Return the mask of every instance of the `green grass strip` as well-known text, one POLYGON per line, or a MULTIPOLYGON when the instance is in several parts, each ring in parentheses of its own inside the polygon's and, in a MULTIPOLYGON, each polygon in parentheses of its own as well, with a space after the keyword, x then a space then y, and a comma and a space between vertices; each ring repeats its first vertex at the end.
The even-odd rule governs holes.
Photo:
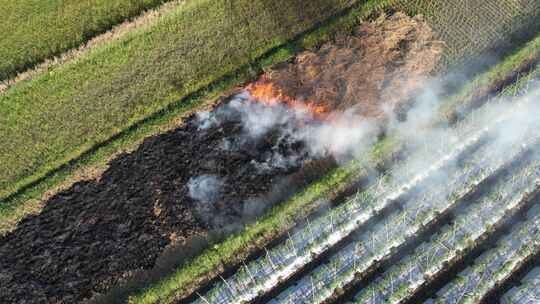
POLYGON ((479 75, 461 89, 459 94, 453 95, 444 102, 442 110, 446 117, 449 117, 459 103, 464 108, 494 90, 500 90, 508 84, 519 78, 521 74, 527 74, 529 70, 535 68, 537 63, 540 59, 540 36, 537 36, 523 47, 508 56, 501 62, 489 70, 485 73, 479 75))
POLYGON ((523 94, 529 92, 529 88, 531 81, 536 80, 540 78, 540 65, 536 64, 534 69, 528 73, 520 74, 518 76, 513 84, 507 86, 500 92, 499 97, 509 97, 518 96, 523 94))
MULTIPOLYGON (((242 232, 207 250, 202 254, 178 269, 176 272, 140 293, 131 297, 129 303, 144 304, 155 303, 159 301, 169 302, 174 297, 185 296, 198 287, 200 278, 211 278, 218 274, 226 265, 234 265, 240 263, 255 248, 259 248, 269 243, 272 239, 293 227, 298 220, 308 215, 318 207, 316 200, 327 198, 337 193, 359 178, 364 177, 367 172, 364 168, 376 166, 390 159, 400 150, 401 144, 399 139, 395 137, 387 137, 376 144, 369 156, 334 170, 289 200, 277 206, 273 209, 259 221, 249 226, 242 232)), ((520 67, 516 58, 516 54, 533 54, 538 51, 535 43, 531 42, 517 53, 509 56, 486 72, 478 76, 473 83, 477 87, 465 86, 461 91, 449 98, 442 100, 443 106, 440 111, 440 119, 445 120, 451 108, 455 110, 461 105, 459 101, 467 103, 468 99, 460 99, 467 95, 471 90, 483 90, 488 94, 487 88, 494 88, 493 83, 502 80, 503 76, 510 77, 513 71, 508 69, 510 63, 520 67), (492 81, 482 81, 478 79, 487 79, 492 81), (493 77, 489 75, 499 75, 499 77, 493 77)), ((539 72, 535 70, 521 80, 530 79, 539 72)), ((519 56, 526 63, 530 56, 519 56)))
POLYGON ((110 29, 115 25, 140 14, 144 10, 154 8, 168 0, 87 0, 83 1, 77 0, 0 0, 0 32, 2 36, 0 46, 0 80, 6 79, 35 65, 47 59, 79 46, 93 37, 110 29))

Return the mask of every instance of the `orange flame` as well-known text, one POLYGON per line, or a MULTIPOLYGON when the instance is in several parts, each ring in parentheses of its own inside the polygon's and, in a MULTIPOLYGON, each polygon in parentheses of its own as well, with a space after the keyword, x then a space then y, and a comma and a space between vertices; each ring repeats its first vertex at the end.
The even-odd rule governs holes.
POLYGON ((311 101, 302 101, 283 94, 282 90, 275 87, 273 83, 269 82, 264 79, 258 81, 247 86, 247 90, 253 98, 257 101, 270 106, 279 104, 283 104, 290 108, 304 110, 312 114, 313 118, 324 120, 330 111, 324 106, 311 101))

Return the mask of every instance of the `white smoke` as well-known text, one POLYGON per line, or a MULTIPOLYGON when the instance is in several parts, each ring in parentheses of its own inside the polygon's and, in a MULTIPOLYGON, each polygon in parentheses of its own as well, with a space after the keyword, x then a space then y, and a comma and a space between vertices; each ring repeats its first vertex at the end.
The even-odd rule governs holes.
POLYGON ((220 146, 224 150, 230 151, 248 141, 259 140, 272 133, 272 146, 266 155, 264 160, 255 166, 260 169, 265 170, 275 168, 286 169, 301 165, 302 160, 332 156, 337 160, 344 160, 368 150, 374 142, 379 131, 378 122, 356 115, 353 108, 342 113, 335 113, 330 121, 322 121, 314 118, 311 112, 304 108, 300 107, 291 108, 284 104, 278 103, 270 105, 258 102, 247 92, 236 95, 230 102, 221 106, 213 112, 202 112, 197 115, 198 128, 202 130, 217 126, 227 121, 235 120, 241 124, 243 132, 235 138, 226 138, 220 146), (302 150, 283 152, 283 147, 293 147, 302 144, 302 150))
POLYGON ((238 113, 244 130, 250 137, 255 138, 263 136, 276 127, 292 128, 291 122, 298 120, 306 119, 305 113, 301 113, 300 111, 290 111, 285 105, 277 104, 271 106, 256 102, 251 102, 251 96, 247 93, 242 93, 232 100, 228 105, 232 111, 238 113))
POLYGON ((333 116, 331 121, 308 127, 302 132, 300 137, 307 143, 310 150, 311 155, 319 157, 328 155, 332 155, 337 161, 350 159, 352 157, 357 157, 368 151, 372 146, 376 140, 379 132, 379 127, 376 121, 356 115, 354 108, 349 110, 337 113, 333 116))
POLYGON ((202 111, 196 113, 196 117, 198 124, 198 129, 201 130, 206 130, 210 128, 219 124, 219 123, 216 119, 211 113, 210 111, 202 111))
MULTIPOLYGON (((407 156, 403 163, 394 167, 391 173, 394 180, 405 182, 412 176, 426 171, 442 157, 449 154, 459 145, 485 127, 490 126, 490 135, 485 144, 489 153, 484 156, 486 161, 494 160, 508 157, 510 151, 517 146, 527 141, 531 136, 531 127, 540 125, 540 84, 536 82, 531 87, 532 89, 522 96, 512 98, 504 97, 495 98, 479 109, 471 111, 464 116, 462 124, 468 127, 462 128, 441 123, 440 110, 441 100, 439 87, 435 85, 428 85, 424 93, 419 96, 413 108, 408 111, 406 121, 401 121, 392 113, 387 132, 391 136, 397 137, 401 142, 405 143, 407 156), (503 123, 496 124, 497 120, 503 123)), ((446 172, 442 172, 432 183, 443 184, 448 182, 449 177, 446 172)), ((456 166, 449 166, 448 170, 453 171, 456 166)))
POLYGON ((224 184, 223 181, 214 175, 202 175, 200 176, 191 178, 188 183, 189 195, 191 198, 201 203, 208 204, 213 204, 219 196, 221 189, 224 184))
MULTIPOLYGON (((457 134, 454 128, 441 122, 440 115, 441 97, 441 81, 428 81, 421 94, 417 96, 414 106, 408 110, 405 119, 397 116, 392 107, 385 110, 389 119, 384 127, 380 121, 356 115, 357 111, 353 108, 346 111, 333 113, 331 120, 316 120, 308 110, 300 108, 292 108, 280 103, 269 105, 255 101, 248 92, 241 93, 215 111, 200 113, 198 117, 199 128, 204 129, 221 124, 230 119, 240 122, 242 134, 224 139, 220 147, 228 151, 236 149, 246 142, 252 140, 269 140, 272 146, 262 154, 262 160, 253 161, 259 170, 284 169, 301 166, 303 161, 331 156, 339 162, 350 160, 353 157, 361 157, 371 150, 383 128, 388 135, 398 138, 405 144, 407 151, 407 170, 420 172, 431 165, 441 155, 449 151, 463 139, 464 134, 457 134), (293 147, 299 143, 303 146, 299 151, 283 149, 284 146, 293 147), (274 137, 270 139, 263 139, 270 134, 274 137)), ((498 131, 498 138, 491 143, 494 147, 494 153, 504 153, 506 145, 515 143, 515 133, 524 132, 528 122, 538 119, 535 108, 515 114, 517 118, 508 122, 505 128, 498 131)), ((473 116, 478 126, 489 124, 493 117, 499 116, 508 109, 509 102, 495 102, 482 111, 474 111, 473 116)), ((520 99, 529 98, 535 94, 531 93, 520 99)))

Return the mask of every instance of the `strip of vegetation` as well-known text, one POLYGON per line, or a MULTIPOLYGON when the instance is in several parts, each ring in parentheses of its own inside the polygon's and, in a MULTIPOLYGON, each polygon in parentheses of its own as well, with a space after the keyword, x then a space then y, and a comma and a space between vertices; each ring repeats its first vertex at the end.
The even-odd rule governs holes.
POLYGON ((516 228, 512 229, 511 233, 497 242, 495 246, 478 257, 471 266, 460 273, 438 293, 436 301, 439 303, 461 303, 470 302, 479 303, 482 298, 489 293, 489 291, 501 285, 501 278, 507 279, 513 272, 517 268, 524 263, 528 256, 540 251, 540 230, 538 225, 540 224, 540 215, 536 213, 534 217, 528 216, 527 221, 519 223, 516 228))
MULTIPOLYGON (((388 137, 379 142, 372 151, 369 157, 334 170, 319 181, 311 185, 288 201, 283 203, 275 208, 261 220, 247 228, 241 233, 206 251, 180 268, 172 275, 130 299, 130 303, 154 303, 159 300, 169 300, 174 297, 183 298, 198 287, 209 281, 223 271, 226 266, 238 264, 253 251, 266 245, 292 227, 295 221, 307 216, 319 207, 316 202, 320 199, 330 197, 363 176, 367 172, 361 168, 378 166, 392 158, 392 156, 399 152, 401 146, 398 138, 388 137)), ((464 92, 472 92, 476 89, 482 89, 485 93, 484 99, 496 89, 501 89, 493 84, 505 76, 510 78, 513 71, 507 71, 508 59, 517 64, 515 57, 511 55, 486 73, 478 76, 474 82, 476 87, 468 86, 457 94, 444 100, 440 115, 441 119, 445 121, 452 106, 455 112, 461 101, 467 103, 468 99, 460 99, 460 96, 465 96, 464 92), (494 82, 477 80, 486 78, 494 82), (499 77, 489 77, 485 75, 499 75, 499 77)), ((538 51, 529 44, 521 52, 530 54, 538 51)), ((376 8, 385 10, 386 6, 381 6, 376 8)), ((324 34, 324 29, 319 32, 324 34)))
POLYGON ((435 284, 440 280, 444 280, 448 268, 455 270, 455 265, 460 265, 473 256, 477 256, 490 244, 505 236, 512 224, 530 208, 538 194, 540 189, 537 180, 520 190, 525 192, 518 194, 513 194, 500 200, 494 200, 489 197, 481 197, 480 203, 494 208, 486 208, 489 212, 483 211, 481 206, 472 204, 469 212, 457 214, 452 225, 447 225, 434 235, 430 241, 416 248, 410 256, 406 256, 367 286, 361 290, 358 298, 354 303, 366 303, 368 299, 373 298, 375 303, 379 299, 386 299, 390 303, 422 303, 411 299, 424 289, 429 289, 429 285, 435 284), (476 230, 468 233, 464 228, 474 226, 476 230), (451 244, 446 247, 439 244, 451 244))
MULTIPOLYGON (((479 105, 481 101, 487 97, 493 92, 499 91, 519 80, 527 80, 523 76, 528 75, 535 69, 540 58, 540 36, 538 36, 523 47, 507 57, 493 68, 478 76, 462 88, 459 94, 454 95, 449 98, 443 103, 442 111, 447 118, 451 120, 455 120, 455 108, 460 103, 458 114, 479 105)), ((512 92, 507 88, 505 93, 512 94, 512 92)))
POLYGON ((94 0, 84 1, 70 0, 66 1, 0 0, 0 31, 2 35, 2 42, 0 46, 0 80, 4 80, 32 67, 48 58, 58 55, 66 51, 77 47, 91 38, 108 30, 118 23, 138 15, 144 10, 155 8, 168 0, 126 0, 114 1, 94 0))

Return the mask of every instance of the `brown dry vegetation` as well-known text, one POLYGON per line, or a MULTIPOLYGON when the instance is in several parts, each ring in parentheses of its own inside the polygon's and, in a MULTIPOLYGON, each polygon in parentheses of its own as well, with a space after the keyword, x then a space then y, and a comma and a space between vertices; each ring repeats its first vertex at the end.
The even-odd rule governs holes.
POLYGON ((283 94, 323 105, 331 109, 346 110, 352 108, 359 114, 369 116, 381 116, 387 107, 393 108, 400 103, 410 101, 422 86, 423 82, 435 68, 443 53, 443 44, 434 38, 434 34, 421 16, 411 18, 402 13, 397 13, 389 17, 382 16, 372 22, 364 23, 356 28, 354 36, 339 37, 335 43, 328 43, 316 52, 308 51, 300 54, 294 62, 271 72, 263 77, 263 82, 271 82, 283 94))

